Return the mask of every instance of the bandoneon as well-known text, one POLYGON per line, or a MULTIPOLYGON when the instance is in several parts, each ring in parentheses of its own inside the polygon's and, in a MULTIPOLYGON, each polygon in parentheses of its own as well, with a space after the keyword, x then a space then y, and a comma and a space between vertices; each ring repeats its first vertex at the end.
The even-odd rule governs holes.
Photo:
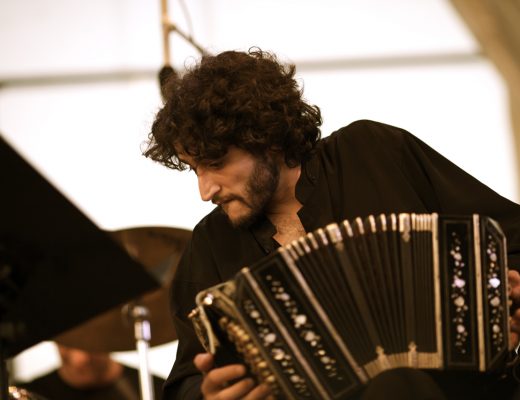
POLYGON ((497 223, 490 218, 478 215, 462 216, 405 213, 371 216, 329 225, 303 236, 252 265, 244 268, 231 280, 199 293, 196 299, 197 307, 191 314, 199 339, 220 365, 238 362, 247 364, 251 377, 270 385, 276 397, 295 399, 342 399, 354 393, 382 371, 398 367, 482 371, 491 371, 503 366, 508 350, 507 258, 505 237, 497 223))

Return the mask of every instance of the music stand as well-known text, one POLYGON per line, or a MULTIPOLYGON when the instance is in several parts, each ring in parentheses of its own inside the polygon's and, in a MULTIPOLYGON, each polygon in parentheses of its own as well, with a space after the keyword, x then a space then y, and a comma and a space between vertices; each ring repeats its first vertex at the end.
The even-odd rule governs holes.
POLYGON ((33 345, 53 337, 95 316, 145 292, 159 287, 159 282, 146 272, 145 268, 135 260, 107 233, 101 230, 18 154, 0 135, 0 357, 3 380, 0 384, 3 395, 7 399, 7 381, 5 359, 13 356, 33 345))

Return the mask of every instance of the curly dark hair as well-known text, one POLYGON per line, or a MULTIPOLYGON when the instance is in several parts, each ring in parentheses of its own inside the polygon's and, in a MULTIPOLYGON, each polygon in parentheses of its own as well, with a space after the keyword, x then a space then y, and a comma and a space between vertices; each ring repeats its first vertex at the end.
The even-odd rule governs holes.
POLYGON ((198 163, 209 163, 219 159, 226 154, 229 146, 235 146, 255 155, 264 155, 268 149, 283 152, 286 164, 292 168, 310 157, 320 136, 321 114, 318 107, 306 103, 294 77, 295 65, 282 65, 273 54, 252 47, 248 52, 227 51, 214 56, 205 56, 181 78, 173 77, 164 89, 165 104, 158 113, 151 129, 144 155, 172 169, 183 170, 187 166, 178 159, 178 150, 186 153, 198 163))

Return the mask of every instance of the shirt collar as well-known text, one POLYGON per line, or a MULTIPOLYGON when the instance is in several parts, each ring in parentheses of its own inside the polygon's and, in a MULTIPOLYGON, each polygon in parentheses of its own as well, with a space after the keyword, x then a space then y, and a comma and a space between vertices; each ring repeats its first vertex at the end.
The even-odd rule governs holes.
POLYGON ((276 228, 266 216, 262 215, 249 229, 255 239, 265 253, 267 254, 275 250, 280 245, 272 238, 276 233, 276 228))
POLYGON ((302 164, 302 172, 298 181, 296 185, 296 197, 304 207, 306 202, 310 195, 313 191, 318 180, 320 171, 319 165, 319 161, 318 157, 315 153, 308 161, 302 164))
MULTIPOLYGON (((315 153, 308 161, 302 164, 302 172, 297 182, 295 191, 296 197, 302 205, 302 208, 299 213, 300 215, 305 208, 305 203, 312 193, 317 183, 320 171, 319 158, 315 153)), ((276 233, 276 229, 269 219, 264 215, 255 223, 250 228, 250 230, 258 244, 260 245, 266 254, 275 250, 280 245, 272 238, 276 233)))

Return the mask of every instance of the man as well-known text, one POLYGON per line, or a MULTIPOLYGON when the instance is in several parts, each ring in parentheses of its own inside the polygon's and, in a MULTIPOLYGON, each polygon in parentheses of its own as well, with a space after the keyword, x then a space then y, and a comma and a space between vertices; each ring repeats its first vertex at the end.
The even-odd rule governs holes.
MULTIPOLYGON (((61 365, 58 369, 38 378, 31 382, 19 385, 22 387, 50 400, 60 399, 77 400, 138 400, 140 396, 140 389, 138 372, 134 369, 124 366, 112 359, 108 353, 93 353, 57 344, 61 365)), ((163 380, 154 376, 153 381, 156 400, 161 398, 163 380)))
MULTIPOLYGON (((320 140, 321 115, 318 107, 306 104, 294 78, 295 67, 281 65, 273 55, 254 49, 247 52, 225 52, 213 57, 206 57, 181 79, 172 79, 165 90, 166 100, 153 125, 145 155, 173 169, 192 169, 196 174, 202 199, 218 206, 195 227, 191 243, 185 252, 172 286, 174 320, 180 341, 176 361, 165 387, 165 399, 215 398, 268 398, 269 390, 262 385, 256 387, 251 379, 244 378, 245 368, 241 365, 214 367, 211 355, 203 354, 187 315, 194 306, 195 295, 201 290, 232 278, 241 267, 252 264, 276 249, 307 232, 323 227, 329 223, 375 214, 397 212, 433 212, 457 214, 479 213, 498 219, 507 235, 510 265, 520 265, 520 208, 483 185, 404 130, 371 121, 358 121, 320 140)), ((404 369, 381 375, 382 387, 404 387, 414 399, 424 393, 431 398, 442 398, 441 390, 457 399, 460 386, 475 399, 496 385, 509 394, 510 379, 505 383, 494 377, 478 377, 479 385, 459 383, 468 379, 456 379, 443 388, 444 379, 418 371, 404 369), (400 384, 412 380, 419 386, 400 384)), ((511 272, 512 299, 520 300, 519 274, 511 272)), ((512 344, 517 344, 518 321, 513 322, 512 344)), ((378 397, 377 391, 369 387, 364 395, 378 397)))

